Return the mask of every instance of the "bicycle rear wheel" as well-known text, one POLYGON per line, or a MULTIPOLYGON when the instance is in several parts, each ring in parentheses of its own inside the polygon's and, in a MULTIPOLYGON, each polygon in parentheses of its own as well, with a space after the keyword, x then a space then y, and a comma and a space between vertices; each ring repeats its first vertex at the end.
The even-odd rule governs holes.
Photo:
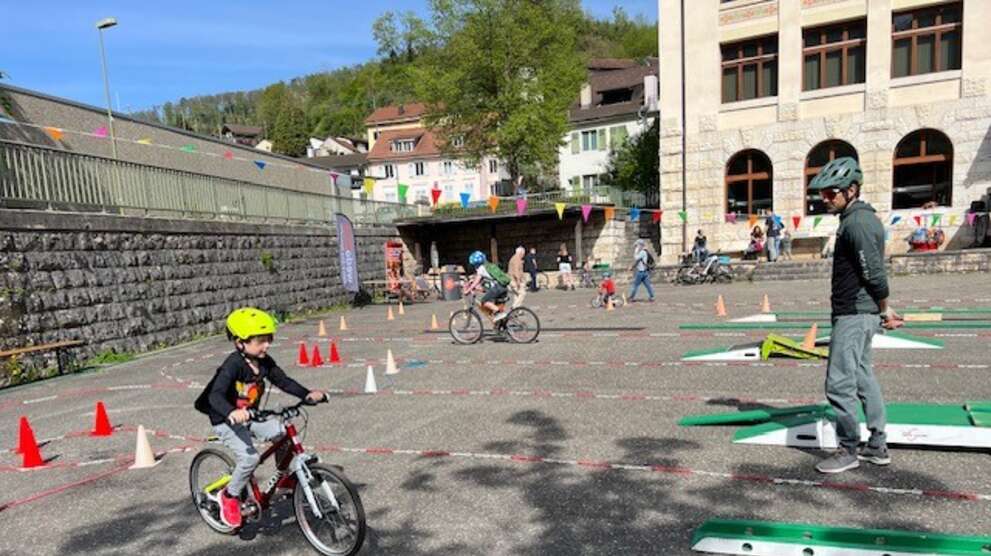
POLYGON ((329 466, 318 464, 310 464, 309 468, 312 478, 309 483, 315 501, 319 507, 323 519, 317 519, 313 513, 302 486, 298 483, 294 491, 294 509, 298 524, 307 541, 320 553, 329 556, 350 556, 355 554, 361 549, 366 533, 366 523, 364 509, 357 491, 347 478, 329 466), (336 508, 332 499, 338 503, 336 508))
POLYGON ((602 296, 600 295, 595 295, 590 302, 591 307, 596 308, 601 308, 602 306, 602 296))
POLYGON ((535 341, 539 335, 540 331, 540 324, 539 319, 533 311, 525 307, 519 307, 512 310, 505 320, 505 328, 508 335, 513 342, 518 343, 531 343, 535 341))
POLYGON ((473 344, 479 341, 482 337, 484 329, 481 319, 476 311, 464 309, 455 312, 451 317, 449 323, 449 331, 452 337, 457 343, 465 345, 473 344))
POLYGON ((190 466, 189 475, 190 489, 193 503, 201 517, 211 529, 219 533, 229 535, 235 533, 235 529, 224 524, 220 517, 220 507, 218 496, 220 490, 224 488, 229 481, 235 465, 233 460, 227 453, 210 448, 206 448, 198 453, 193 459, 190 466))

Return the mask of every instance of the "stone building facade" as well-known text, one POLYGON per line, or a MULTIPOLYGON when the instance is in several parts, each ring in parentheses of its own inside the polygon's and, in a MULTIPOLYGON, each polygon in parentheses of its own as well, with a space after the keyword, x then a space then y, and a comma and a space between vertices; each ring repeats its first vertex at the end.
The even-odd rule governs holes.
POLYGON ((762 219, 772 207, 800 243, 817 244, 836 231, 837 218, 823 214, 804 188, 816 168, 834 156, 857 155, 865 173, 863 196, 890 228, 888 252, 904 252, 917 220, 944 229, 948 246, 968 246, 974 233, 965 216, 973 201, 985 200, 991 186, 991 53, 981 24, 991 21, 991 3, 979 1, 887 0, 705 0, 686 3, 683 50, 681 0, 660 0, 661 170, 663 261, 673 263, 698 229, 705 230, 711 249, 731 252, 745 249, 754 215, 762 219), (683 161, 682 51, 687 69, 683 161), (919 151, 922 143, 928 143, 930 153, 919 151), (928 183, 920 175, 933 170, 928 183), (685 225, 676 215, 685 210, 685 225), (746 171, 764 165, 767 171, 746 171), (682 178, 686 185, 683 205, 682 178))

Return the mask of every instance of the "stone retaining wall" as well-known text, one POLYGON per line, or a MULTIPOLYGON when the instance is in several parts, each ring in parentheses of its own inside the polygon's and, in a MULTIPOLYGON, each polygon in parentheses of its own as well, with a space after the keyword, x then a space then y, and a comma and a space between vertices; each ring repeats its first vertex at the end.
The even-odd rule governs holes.
MULTIPOLYGON (((330 227, 301 227, 189 221, 22 211, 0 211, 0 350, 63 340, 81 340, 87 344, 78 354, 81 359, 108 351, 141 352, 157 346, 169 345, 222 331, 225 315, 238 306, 252 305, 275 311, 301 312, 349 301, 339 276, 336 230, 330 227)), ((397 236, 394 228, 356 228, 361 279, 384 279, 383 241, 397 236)), ((20 363, 28 368, 52 361, 50 356, 35 360, 25 360, 20 363)), ((0 388, 8 383, 0 372, 0 388)))

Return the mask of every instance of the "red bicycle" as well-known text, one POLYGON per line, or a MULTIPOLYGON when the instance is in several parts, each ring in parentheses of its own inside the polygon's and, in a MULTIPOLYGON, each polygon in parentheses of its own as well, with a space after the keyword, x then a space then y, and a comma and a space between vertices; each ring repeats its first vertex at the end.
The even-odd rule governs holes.
MULTIPOLYGON (((279 495, 292 497, 296 520, 307 541, 320 553, 329 556, 349 556, 357 553, 362 546, 366 532, 365 514, 358 493, 348 479, 336 468, 319 463, 316 455, 306 453, 292 420, 300 416, 304 418, 303 431, 306 426, 307 415, 302 405, 315 405, 304 400, 292 406, 271 410, 252 410, 251 420, 260 422, 272 417, 280 418, 285 424, 286 434, 261 455, 261 464, 276 454, 276 472, 261 489, 253 475, 249 481, 249 487, 241 505, 243 516, 259 520, 279 495)), ((238 530, 224 524, 220 517, 219 493, 230 481, 235 464, 233 458, 225 451, 210 447, 202 450, 193 458, 189 472, 190 486, 193 502, 203 520, 216 532, 224 534, 235 534, 238 530)))

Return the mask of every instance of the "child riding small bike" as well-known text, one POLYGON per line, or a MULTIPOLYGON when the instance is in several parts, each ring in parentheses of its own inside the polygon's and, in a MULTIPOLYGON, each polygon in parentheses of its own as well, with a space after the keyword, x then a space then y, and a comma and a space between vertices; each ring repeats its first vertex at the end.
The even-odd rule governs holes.
POLYGON ((495 302, 508 296, 508 286, 511 281, 510 277, 495 264, 487 261, 486 256, 480 251, 474 251, 469 257, 469 265, 475 269, 475 274, 463 288, 463 292, 471 292, 481 286, 484 290, 484 294, 480 300, 482 312, 491 318, 494 323, 505 319, 509 312, 495 302))
POLYGON ((611 271, 606 271, 602 273, 603 279, 599 287, 599 294, 601 297, 601 302, 603 307, 607 307, 610 301, 614 299, 616 292, 616 286, 614 280, 613 280, 611 271))

